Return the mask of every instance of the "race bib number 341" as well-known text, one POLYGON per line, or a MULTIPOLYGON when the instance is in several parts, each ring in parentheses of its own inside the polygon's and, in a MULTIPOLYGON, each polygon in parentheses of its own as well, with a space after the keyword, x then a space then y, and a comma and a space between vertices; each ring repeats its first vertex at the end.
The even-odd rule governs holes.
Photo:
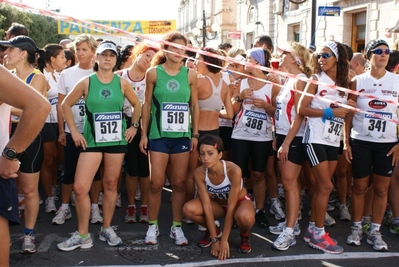
POLYGON ((162 103, 162 131, 167 132, 188 132, 189 122, 189 105, 186 103, 162 103))
POLYGON ((94 118, 95 136, 96 142, 113 142, 122 140, 122 112, 105 112, 103 113, 94 113, 94 118))

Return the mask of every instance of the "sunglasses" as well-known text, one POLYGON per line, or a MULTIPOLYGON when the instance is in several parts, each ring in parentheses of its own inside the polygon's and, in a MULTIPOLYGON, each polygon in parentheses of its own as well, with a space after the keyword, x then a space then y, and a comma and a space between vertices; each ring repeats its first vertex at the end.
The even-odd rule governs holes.
POLYGON ((390 49, 374 49, 370 51, 374 54, 381 55, 383 53, 386 55, 390 54, 390 49))
POLYGON ((334 54, 330 53, 332 54, 326 53, 320 53, 322 54, 317 54, 317 59, 324 58, 322 59, 327 59, 331 57, 332 56, 334 56, 334 54))

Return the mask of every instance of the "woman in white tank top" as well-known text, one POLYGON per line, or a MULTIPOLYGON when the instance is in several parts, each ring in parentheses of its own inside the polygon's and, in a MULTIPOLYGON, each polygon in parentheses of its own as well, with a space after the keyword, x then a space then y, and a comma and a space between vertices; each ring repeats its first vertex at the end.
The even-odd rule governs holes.
POLYGON ((255 216, 252 202, 243 186, 243 181, 240 167, 229 161, 222 160, 223 148, 223 143, 219 136, 206 134, 200 138, 197 148, 199 152, 202 165, 195 170, 194 176, 198 191, 199 198, 194 199, 186 203, 183 208, 183 214, 194 222, 207 228, 204 238, 199 241, 199 245, 203 247, 211 246, 211 254, 220 260, 224 260, 230 257, 230 249, 228 241, 231 231, 233 223, 233 219, 235 219, 240 230, 241 243, 238 249, 243 253, 248 253, 252 250, 249 236, 249 232, 254 223, 255 216), (225 219, 223 230, 223 234, 218 224, 215 225, 215 219, 224 217, 225 219))
POLYGON ((365 196, 370 180, 371 167, 373 168, 372 185, 374 192, 371 225, 367 240, 375 250, 382 251, 388 250, 388 246, 382 239, 380 228, 387 202, 387 196, 393 170, 393 166, 399 165, 399 151, 397 126, 395 122, 398 118, 397 111, 399 87, 395 74, 388 72, 385 68, 388 63, 390 50, 388 45, 383 39, 370 40, 365 49, 365 56, 370 62, 370 70, 364 74, 355 76, 350 87, 361 95, 350 95, 350 99, 356 102, 359 109, 367 112, 358 112, 346 118, 344 151, 347 159, 352 164, 353 180, 352 201, 353 219, 354 225, 347 239, 347 244, 359 245, 362 237, 362 216, 365 200, 365 196), (374 99, 368 98, 370 94, 374 99))
MULTIPOLYGON (((337 254, 343 252, 343 248, 326 233, 324 229, 324 218, 326 214, 328 199, 333 187, 331 180, 332 175, 337 165, 338 153, 340 142, 340 135, 343 125, 343 119, 350 110, 339 106, 339 103, 347 104, 347 94, 339 90, 309 82, 305 89, 306 93, 314 95, 314 97, 302 95, 299 104, 299 114, 308 117, 305 133, 303 140, 305 144, 307 157, 311 166, 311 170, 315 178, 315 188, 311 202, 311 215, 309 226, 306 230, 304 240, 308 242, 311 247, 322 250, 327 253, 337 254)), ((343 45, 337 42, 330 41, 324 44, 319 51, 317 56, 320 72, 312 77, 312 80, 335 85, 347 88, 349 85, 348 72, 349 74, 349 65, 346 51, 343 45)))

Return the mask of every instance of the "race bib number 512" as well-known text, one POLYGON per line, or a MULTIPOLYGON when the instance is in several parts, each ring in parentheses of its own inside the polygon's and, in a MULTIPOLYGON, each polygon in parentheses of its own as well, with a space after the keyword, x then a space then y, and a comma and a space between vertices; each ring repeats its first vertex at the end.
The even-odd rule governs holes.
POLYGON ((110 142, 121 141, 122 137, 122 112, 105 112, 103 113, 94 113, 94 117, 95 137, 96 142, 110 142))

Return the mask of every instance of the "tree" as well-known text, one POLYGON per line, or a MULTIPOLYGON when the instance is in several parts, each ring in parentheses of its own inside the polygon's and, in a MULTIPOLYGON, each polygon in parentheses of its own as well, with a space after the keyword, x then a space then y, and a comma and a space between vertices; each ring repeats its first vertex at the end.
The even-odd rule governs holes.
POLYGON ((58 34, 57 29, 57 20, 52 18, 28 12, 18 9, 6 4, 0 4, 0 39, 4 39, 5 33, 10 26, 13 22, 17 22, 23 24, 28 29, 29 35, 36 43, 39 48, 43 47, 49 43, 59 43, 59 41, 63 39, 70 38, 66 35, 58 34))

